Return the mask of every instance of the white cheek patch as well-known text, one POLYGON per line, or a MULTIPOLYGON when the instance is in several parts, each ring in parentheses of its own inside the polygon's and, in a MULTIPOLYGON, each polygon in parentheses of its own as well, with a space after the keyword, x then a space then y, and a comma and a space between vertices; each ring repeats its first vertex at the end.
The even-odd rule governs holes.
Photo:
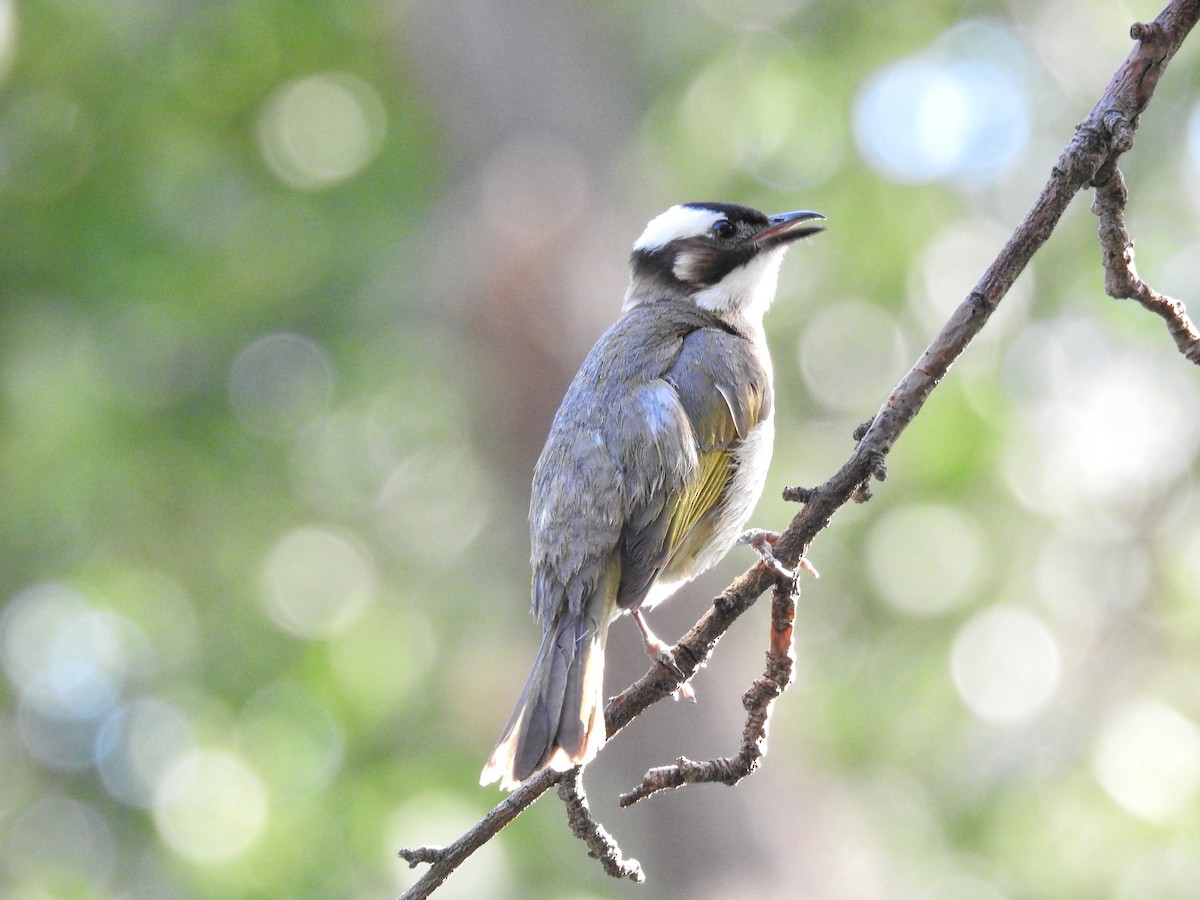
POLYGON ((691 248, 680 251, 676 255, 672 270, 675 277, 680 281, 686 283, 693 283, 697 282, 707 266, 711 261, 711 254, 701 248, 691 248))
POLYGON ((651 220, 633 246, 634 250, 652 251, 660 248, 675 240, 706 234, 717 221, 724 217, 717 211, 680 205, 676 205, 651 220))

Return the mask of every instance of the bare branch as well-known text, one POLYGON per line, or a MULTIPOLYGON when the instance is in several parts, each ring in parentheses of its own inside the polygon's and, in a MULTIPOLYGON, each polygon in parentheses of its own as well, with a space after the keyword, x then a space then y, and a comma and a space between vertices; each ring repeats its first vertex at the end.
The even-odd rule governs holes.
POLYGON ((592 816, 581 782, 579 767, 566 772, 559 782, 557 792, 565 805, 569 824, 574 835, 587 844, 590 856, 598 859, 607 875, 617 878, 628 878, 637 883, 645 882, 645 875, 637 859, 625 859, 614 839, 592 816))
POLYGON ((1120 155, 1132 147, 1137 118, 1149 102, 1164 68, 1200 16, 1200 1, 1170 2, 1151 24, 1135 23, 1129 33, 1138 43, 1112 81, 1103 99, 1096 109, 1114 139, 1109 155, 1092 180, 1096 196, 1091 210, 1099 219, 1098 232, 1105 271, 1105 290, 1114 299, 1132 299, 1163 319, 1178 349, 1193 363, 1200 364, 1200 334, 1189 317, 1183 303, 1155 291, 1140 278, 1135 269, 1133 242, 1126 228, 1124 214, 1129 194, 1117 163, 1120 155), (1111 102, 1105 108, 1105 100, 1111 95, 1111 102))
POLYGON ((1091 210, 1099 219, 1098 232, 1105 271, 1105 291, 1114 299, 1132 299, 1163 319, 1178 349, 1188 360, 1200 365, 1200 334, 1191 320, 1182 302, 1153 290, 1136 272, 1133 241, 1126 228, 1124 213, 1128 199, 1128 193, 1121 170, 1113 164, 1104 175, 1103 181, 1098 174, 1095 184, 1095 199, 1091 210))
POLYGON ((659 791, 677 788, 687 784, 718 782, 732 786, 754 771, 765 754, 770 716, 774 701, 790 686, 795 660, 792 641, 796 593, 795 582, 781 579, 773 594, 771 632, 764 673, 752 685, 742 697, 748 715, 739 751, 736 755, 698 762, 680 756, 674 764, 652 769, 647 772, 638 786, 620 797, 619 802, 622 807, 627 807, 659 791))
POLYGON ((422 900, 432 894, 469 856, 486 843, 520 814, 540 796, 558 781, 561 773, 547 770, 538 773, 495 807, 464 835, 443 848, 423 847, 399 850, 399 855, 413 868, 422 863, 430 864, 430 869, 407 891, 401 896, 400 900, 422 900))

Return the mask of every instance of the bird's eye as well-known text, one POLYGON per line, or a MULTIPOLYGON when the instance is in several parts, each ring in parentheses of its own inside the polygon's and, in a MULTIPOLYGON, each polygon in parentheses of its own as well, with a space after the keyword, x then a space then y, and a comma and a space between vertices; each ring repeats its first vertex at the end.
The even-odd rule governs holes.
POLYGON ((712 227, 711 231, 714 237, 721 239, 727 239, 733 236, 735 230, 733 225, 727 220, 722 219, 715 223, 712 227))

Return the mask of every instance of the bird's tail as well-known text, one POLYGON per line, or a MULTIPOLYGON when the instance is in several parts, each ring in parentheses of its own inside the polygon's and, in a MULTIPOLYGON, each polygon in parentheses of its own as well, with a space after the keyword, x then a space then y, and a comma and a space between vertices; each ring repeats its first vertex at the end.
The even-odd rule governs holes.
POLYGON ((511 791, 543 767, 561 771, 590 762, 605 742, 603 678, 605 646, 609 616, 604 609, 598 617, 586 608, 576 613, 565 609, 546 631, 530 675, 515 710, 482 772, 480 782, 483 786, 498 780, 502 789, 511 791))

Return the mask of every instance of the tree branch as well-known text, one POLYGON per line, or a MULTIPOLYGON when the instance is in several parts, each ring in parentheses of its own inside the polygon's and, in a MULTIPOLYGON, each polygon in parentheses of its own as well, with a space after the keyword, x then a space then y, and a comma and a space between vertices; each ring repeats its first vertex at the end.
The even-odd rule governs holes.
POLYGON ((420 864, 430 864, 430 869, 402 896, 402 900, 414 900, 427 897, 438 887, 471 855, 519 815, 543 793, 558 781, 561 773, 545 770, 538 773, 495 807, 465 834, 444 848, 424 847, 400 850, 399 855, 413 868, 420 864))
MULTIPOLYGON (((886 478, 885 458, 950 367, 988 320, 1021 272, 1050 236, 1075 194, 1094 185, 1109 292, 1122 290, 1165 319, 1178 347, 1191 361, 1200 362, 1196 331, 1179 302, 1153 292, 1132 271, 1132 243, 1124 229, 1123 211, 1127 195, 1116 162, 1132 146, 1139 117, 1149 103, 1164 69, 1200 17, 1200 0, 1171 0, 1152 23, 1134 25, 1130 34, 1137 42, 1053 167, 1046 186, 991 265, 873 417, 855 432, 856 445, 848 460, 828 481, 816 488, 788 488, 784 497, 805 504, 774 545, 774 554, 783 565, 795 569, 817 535, 844 504, 869 498, 871 481, 886 478)), ((672 650, 679 671, 655 664, 643 677, 608 702, 604 711, 609 739, 652 704, 670 695, 707 660, 719 638, 779 577, 762 562, 741 575, 715 599, 712 606, 672 650)), ((767 669, 744 698, 750 714, 738 755, 700 764, 681 758, 673 765, 651 770, 640 785, 621 799, 624 806, 659 790, 697 781, 734 781, 754 770, 764 751, 770 705, 791 680, 791 607, 776 604, 767 669)), ((458 840, 446 847, 399 851, 410 864, 431 863, 431 868, 401 899, 426 898, 458 865, 557 782, 571 782, 560 792, 574 823, 587 833, 591 820, 574 770, 566 774, 543 771, 522 785, 458 840)), ((622 858, 606 832, 596 846, 612 861, 622 858)), ((615 867, 620 877, 631 877, 634 860, 615 867)))
POLYGON ((754 771, 765 754, 770 716, 774 701, 790 686, 795 660, 792 641, 796 599, 798 592, 794 578, 790 581, 781 578, 776 585, 773 596, 770 642, 764 672, 743 695, 743 704, 748 714, 739 751, 736 755, 698 762, 680 756, 674 764, 649 770, 636 788, 622 795, 618 802, 626 808, 658 791, 677 788, 687 784, 717 782, 732 786, 754 771))
POLYGON ((1121 170, 1114 163, 1095 179, 1095 198, 1091 210, 1099 218, 1098 232, 1105 271, 1105 291, 1115 299, 1132 299, 1163 319, 1178 349, 1192 362, 1200 365, 1200 334, 1191 320, 1182 302, 1153 290, 1136 272, 1133 241, 1126 228, 1124 214, 1129 194, 1121 170))
POLYGON ((599 860, 606 874, 618 878, 628 878, 636 883, 644 883, 645 875, 637 859, 625 859, 614 839, 592 816, 580 778, 580 769, 577 767, 564 774, 558 784, 558 795, 565 805, 569 824, 574 835, 585 842, 589 849, 589 855, 599 860))

